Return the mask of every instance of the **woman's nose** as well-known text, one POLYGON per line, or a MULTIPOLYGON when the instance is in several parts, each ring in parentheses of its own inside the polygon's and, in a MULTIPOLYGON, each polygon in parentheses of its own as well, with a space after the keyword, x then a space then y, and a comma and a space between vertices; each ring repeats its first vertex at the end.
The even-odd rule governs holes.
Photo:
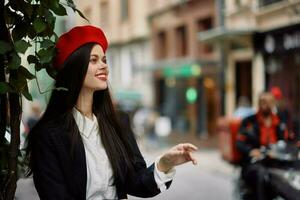
POLYGON ((99 63, 98 68, 100 70, 105 70, 107 73, 108 75, 109 71, 108 64, 106 63, 101 62, 103 63, 99 63))
POLYGON ((101 69, 108 68, 108 67, 107 63, 101 62, 98 63, 98 68, 101 69))

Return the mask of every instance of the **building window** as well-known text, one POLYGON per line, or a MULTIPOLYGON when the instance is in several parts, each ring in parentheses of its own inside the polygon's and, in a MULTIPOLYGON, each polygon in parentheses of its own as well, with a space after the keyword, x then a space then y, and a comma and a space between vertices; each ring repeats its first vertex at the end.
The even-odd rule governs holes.
MULTIPOLYGON (((206 19, 201 19, 197 21, 198 26, 197 30, 198 32, 205 31, 212 29, 213 25, 212 18, 204 18, 206 19)), ((199 52, 200 54, 204 54, 211 53, 213 51, 213 47, 212 45, 204 44, 200 42, 199 43, 199 52)))
POLYGON ((166 32, 162 31, 158 33, 157 40, 157 57, 158 59, 162 59, 167 57, 167 41, 166 32))
POLYGON ((101 27, 105 28, 104 29, 109 27, 109 4, 107 0, 102 0, 100 3, 100 23, 101 27))
POLYGON ((260 6, 265 6, 275 3, 280 2, 285 0, 260 0, 259 3, 260 6))
POLYGON ((121 10, 121 21, 124 21, 128 19, 129 15, 129 0, 120 0, 121 10))
POLYGON ((176 55, 180 57, 182 56, 186 56, 187 54, 187 37, 186 28, 185 26, 181 26, 176 29, 176 53, 177 51, 176 55))

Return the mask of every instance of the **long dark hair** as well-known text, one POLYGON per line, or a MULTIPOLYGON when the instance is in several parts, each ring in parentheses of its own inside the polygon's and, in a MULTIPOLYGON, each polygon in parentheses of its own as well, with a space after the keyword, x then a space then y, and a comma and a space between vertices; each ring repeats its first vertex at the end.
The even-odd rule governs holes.
MULTIPOLYGON (((34 163, 34 157, 31 152, 36 137, 39 133, 38 129, 51 120, 59 119, 63 119, 62 128, 69 134, 70 144, 71 144, 70 153, 72 156, 73 149, 76 145, 80 136, 79 131, 72 113, 72 111, 76 104, 80 91, 82 87, 89 63, 91 50, 95 44, 93 43, 88 43, 79 48, 65 61, 64 65, 57 75, 56 79, 55 88, 66 88, 64 89, 54 89, 45 112, 43 116, 30 132, 28 137, 27 158, 29 165, 28 175, 32 174, 32 170, 34 163)), ((107 89, 96 91, 93 96, 93 111, 98 121, 101 138, 104 147, 111 164, 114 174, 115 180, 118 179, 122 181, 126 178, 123 170, 125 165, 130 172, 133 168, 133 150, 129 143, 128 139, 124 130, 121 126, 120 120, 118 117, 111 100, 109 89, 107 89)))

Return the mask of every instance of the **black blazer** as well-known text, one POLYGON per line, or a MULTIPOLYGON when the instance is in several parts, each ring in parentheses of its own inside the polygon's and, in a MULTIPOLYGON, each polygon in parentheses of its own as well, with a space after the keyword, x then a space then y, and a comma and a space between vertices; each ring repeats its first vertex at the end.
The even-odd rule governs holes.
MULTIPOLYGON (((60 120, 54 120, 41 127, 36 129, 33 149, 32 153, 35 158, 35 162, 32 169, 33 173, 33 178, 36 189, 39 195, 42 200, 63 200, 67 199, 78 200, 82 200, 86 199, 86 190, 87 174, 85 152, 83 144, 80 136, 78 137, 79 141, 75 147, 73 157, 71 157, 70 150, 70 141, 66 133, 62 130, 62 126, 60 120)), ((140 152, 135 139, 127 116, 122 115, 121 119, 123 128, 125 129, 134 152, 134 163, 135 175, 127 176, 125 183, 116 180, 117 195, 119 199, 127 198, 127 194, 139 197, 151 197, 160 193, 160 191, 157 187, 154 177, 154 164, 147 168, 143 157, 140 152)), ((165 184, 168 189, 170 187, 171 181, 165 184)), ((128 174, 124 166, 124 173, 128 174)))

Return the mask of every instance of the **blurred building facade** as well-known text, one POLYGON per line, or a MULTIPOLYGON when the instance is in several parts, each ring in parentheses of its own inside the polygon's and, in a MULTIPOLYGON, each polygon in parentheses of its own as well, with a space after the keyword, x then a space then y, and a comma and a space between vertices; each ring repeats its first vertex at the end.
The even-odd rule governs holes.
POLYGON ((299 130, 299 123, 300 109, 299 105, 300 97, 300 58, 299 54, 300 48, 300 0, 295 0, 222 0, 224 3, 223 11, 224 25, 199 34, 200 40, 209 43, 213 43, 223 50, 225 79, 224 86, 226 94, 225 101, 226 114, 231 115, 236 107, 238 99, 242 96, 246 96, 252 103, 256 107, 259 93, 272 87, 277 85, 281 89, 286 100, 286 105, 291 115, 291 120, 299 130))
POLYGON ((76 25, 91 24, 101 27, 105 32, 110 44, 107 55, 110 69, 110 81, 113 93, 116 101, 123 106, 123 109, 130 111, 138 104, 141 104, 145 106, 153 106, 153 95, 151 73, 142 69, 151 62, 152 56, 149 38, 149 29, 147 24, 148 4, 147 0, 132 1, 128 0, 92 0, 88 1, 77 1, 77 5, 83 13, 89 20, 88 22, 77 16, 76 25))
POLYGON ((171 118, 172 126, 174 133, 180 133, 177 135, 184 135, 196 138, 203 136, 208 136, 215 132, 216 124, 216 120, 219 114, 220 101, 218 73, 218 64, 215 50, 213 46, 204 44, 197 40, 197 33, 203 31, 211 29, 216 25, 216 14, 215 1, 197 0, 189 0, 185 1, 175 0, 153 0, 149 5, 150 12, 149 17, 149 21, 151 32, 151 40, 153 48, 154 62, 152 67, 154 75, 155 99, 155 106, 160 113, 171 118))
POLYGON ((89 24, 98 25, 106 32, 110 45, 107 55, 111 74, 110 79, 114 94, 117 100, 127 103, 137 102, 145 106, 154 107, 161 115, 171 117, 173 132, 191 136, 208 136, 207 133, 215 133, 216 121, 219 114, 220 101, 218 73, 218 63, 215 50, 211 45, 202 44, 197 38, 197 32, 213 28, 216 23, 216 10, 214 1, 196 0, 140 0, 136 1, 124 0, 92 0, 90 1, 77 1, 76 4, 89 20, 89 23, 77 16, 76 21, 77 25, 89 24))

